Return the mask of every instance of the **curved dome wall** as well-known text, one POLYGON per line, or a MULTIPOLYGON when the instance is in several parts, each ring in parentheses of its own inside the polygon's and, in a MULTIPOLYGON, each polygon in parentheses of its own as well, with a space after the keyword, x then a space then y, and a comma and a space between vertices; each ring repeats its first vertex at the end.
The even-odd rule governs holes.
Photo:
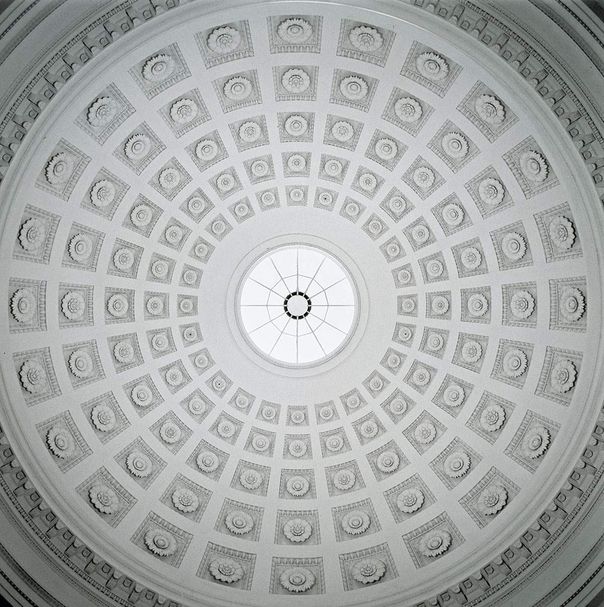
POLYGON ((601 447, 603 252, 601 95, 603 72, 601 26, 587 8, 568 3, 354 2, 169 2, 83 3, 70 1, 17 2, 2 14, 0 125, 0 277, 6 312, 0 318, 0 529, 0 589, 16 605, 283 605, 285 600, 312 605, 585 605, 600 590, 601 447))

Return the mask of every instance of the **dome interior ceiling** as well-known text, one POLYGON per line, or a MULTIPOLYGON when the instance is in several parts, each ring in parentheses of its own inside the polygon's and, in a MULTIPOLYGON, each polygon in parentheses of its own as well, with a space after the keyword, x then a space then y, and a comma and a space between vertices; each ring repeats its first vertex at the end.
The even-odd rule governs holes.
POLYGON ((572 466, 598 411, 592 400, 600 346, 601 301, 587 296, 602 291, 599 277, 589 270, 599 244, 577 181, 581 177, 538 97, 528 103, 520 80, 459 45, 447 29, 410 11, 407 20, 345 5, 276 2, 203 15, 191 4, 117 42, 58 93, 3 183, 8 202, 0 241, 7 309, 1 324, 3 390, 8 399, 1 421, 22 462, 49 504, 82 540, 137 581, 190 605, 206 596, 209 604, 283 605, 283 596, 316 595, 314 605, 413 602, 461 580, 506 548, 535 520, 572 466))

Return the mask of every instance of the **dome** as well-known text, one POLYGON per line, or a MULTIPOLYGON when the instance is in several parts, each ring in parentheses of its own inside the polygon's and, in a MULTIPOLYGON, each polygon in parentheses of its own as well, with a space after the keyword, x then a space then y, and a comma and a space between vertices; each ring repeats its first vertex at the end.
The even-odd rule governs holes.
POLYGON ((411 0, 177 2, 173 0, 66 2, 16 2, 0 14, 0 79, 7 84, 0 101, 0 273, 5 310, 0 326, 0 530, 0 561, 7 569, 0 590, 14 605, 127 605, 283 607, 285 601, 316 606, 585 605, 601 590, 601 522, 604 215, 602 208, 602 29, 595 12, 574 2, 483 3, 411 0))

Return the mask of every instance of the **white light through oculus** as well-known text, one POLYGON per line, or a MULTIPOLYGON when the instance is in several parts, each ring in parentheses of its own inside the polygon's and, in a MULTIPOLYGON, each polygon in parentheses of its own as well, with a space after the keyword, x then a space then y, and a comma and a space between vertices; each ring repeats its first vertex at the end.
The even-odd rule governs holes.
POLYGON ((245 276, 239 292, 239 313, 243 330, 254 347, 274 362, 294 366, 304 366, 318 363, 334 355, 348 339, 354 326, 357 310, 357 296, 351 277, 339 261, 322 249, 306 245, 288 245, 272 250, 260 258, 245 276))

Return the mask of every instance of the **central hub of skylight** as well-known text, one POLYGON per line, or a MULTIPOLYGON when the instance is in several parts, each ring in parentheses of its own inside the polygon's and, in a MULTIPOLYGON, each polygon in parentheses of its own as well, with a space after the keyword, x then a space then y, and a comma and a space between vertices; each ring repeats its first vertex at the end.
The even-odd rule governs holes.
POLYGON ((354 327, 358 299, 354 283, 348 271, 338 259, 319 247, 299 244, 282 246, 271 250, 256 261, 244 276, 239 292, 238 304, 241 327, 248 340, 257 351, 273 362, 290 366, 305 366, 317 364, 335 355, 347 341, 354 327))
POLYGON ((296 291, 296 292, 291 293, 285 298, 284 305, 285 312, 291 319, 299 320, 309 315, 312 308, 312 304, 309 296, 305 293, 296 291))

